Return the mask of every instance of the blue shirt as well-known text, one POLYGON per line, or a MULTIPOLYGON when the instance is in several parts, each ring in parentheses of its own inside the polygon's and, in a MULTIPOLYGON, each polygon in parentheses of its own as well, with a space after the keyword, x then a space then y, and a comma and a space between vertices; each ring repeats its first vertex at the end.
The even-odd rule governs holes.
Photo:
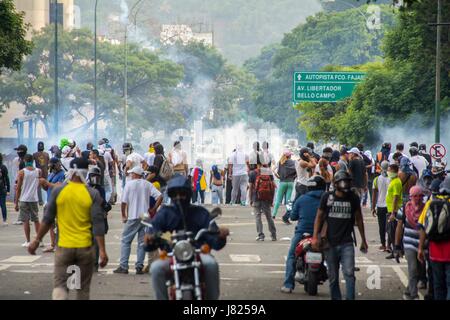
MULTIPOLYGON (((175 206, 169 205, 171 206, 163 206, 156 214, 151 223, 154 229, 146 228, 146 233, 155 234, 153 233, 160 232, 164 233, 183 229, 183 223, 181 214, 175 206)), ((192 231, 195 237, 199 230, 204 228, 208 229, 211 218, 208 211, 204 208, 199 206, 190 205, 188 208, 186 217, 187 231, 192 231)), ((213 250, 220 250, 226 245, 226 239, 219 239, 218 235, 207 234, 203 236, 203 242, 208 244, 213 250)))
MULTIPOLYGON (((48 182, 55 184, 56 183, 63 183, 65 179, 65 172, 62 170, 56 173, 53 172, 49 174, 48 179, 47 177, 48 182)), ((52 188, 49 187, 47 191, 47 200, 48 198, 49 200, 52 189, 52 188)))
POLYGON ((299 221, 295 229, 295 232, 300 234, 307 233, 313 234, 314 230, 314 224, 318 208, 319 208, 321 198, 324 191, 322 190, 313 190, 315 191, 310 191, 305 194, 301 196, 295 201, 290 217, 291 221, 299 221))

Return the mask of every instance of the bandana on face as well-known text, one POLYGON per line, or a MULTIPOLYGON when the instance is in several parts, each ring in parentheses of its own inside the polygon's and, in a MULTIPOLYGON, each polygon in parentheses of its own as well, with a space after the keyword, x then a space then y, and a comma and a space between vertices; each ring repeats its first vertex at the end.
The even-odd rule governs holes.
POLYGON ((66 178, 66 182, 72 180, 72 179, 74 175, 78 176, 81 180, 83 184, 87 184, 86 179, 86 178, 88 174, 88 169, 76 169, 72 168, 68 170, 66 178))

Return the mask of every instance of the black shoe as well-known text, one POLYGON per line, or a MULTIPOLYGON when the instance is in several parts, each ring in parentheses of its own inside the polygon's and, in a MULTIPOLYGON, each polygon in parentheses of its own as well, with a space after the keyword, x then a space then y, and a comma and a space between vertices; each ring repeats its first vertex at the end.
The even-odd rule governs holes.
POLYGON ((391 253, 390 255, 386 256, 386 259, 394 259, 395 258, 394 254, 391 253))
POLYGON ((264 236, 258 236, 257 238, 256 236, 256 241, 264 241, 264 236))
POLYGON ((136 275, 140 275, 144 274, 143 268, 136 268, 136 275))
POLYGON ((94 272, 96 272, 97 273, 99 269, 99 265, 95 265, 94 268, 94 272))
POLYGON ((128 270, 126 269, 124 269, 119 266, 116 270, 113 271, 113 273, 120 274, 128 274, 128 270))

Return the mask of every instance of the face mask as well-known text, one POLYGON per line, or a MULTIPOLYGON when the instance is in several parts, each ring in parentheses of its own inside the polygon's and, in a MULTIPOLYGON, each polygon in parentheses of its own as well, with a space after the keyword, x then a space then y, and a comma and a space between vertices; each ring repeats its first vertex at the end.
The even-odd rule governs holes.
POLYGON ((25 166, 28 167, 32 167, 33 166, 33 162, 25 162, 25 166))
POLYGON ((24 151, 18 151, 17 153, 18 157, 23 158, 26 154, 26 152, 24 151))
POLYGON ((131 150, 125 150, 124 154, 127 155, 127 156, 131 154, 131 150))
POLYGON ((81 179, 82 183, 86 184, 86 177, 88 173, 88 170, 86 169, 75 169, 71 168, 67 173, 67 180, 71 180, 73 177, 75 175, 79 177, 81 179))
POLYGON ((89 180, 90 180, 90 184, 93 185, 100 185, 100 177, 98 176, 91 176, 89 180))
POLYGON ((151 153, 155 153, 155 149, 152 147, 150 148, 149 149, 150 154, 151 153))
POLYGON ((392 179, 396 178, 398 174, 393 172, 388 172, 388 176, 391 180, 392 179))
POLYGON ((350 183, 347 181, 339 181, 336 187, 338 188, 336 189, 342 192, 347 193, 350 191, 350 183))

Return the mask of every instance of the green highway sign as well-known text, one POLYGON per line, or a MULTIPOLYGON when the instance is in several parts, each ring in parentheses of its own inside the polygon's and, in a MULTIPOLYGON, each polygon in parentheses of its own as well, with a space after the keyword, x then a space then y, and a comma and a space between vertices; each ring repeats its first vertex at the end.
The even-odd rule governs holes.
POLYGON ((293 87, 293 103, 306 102, 336 102, 351 96, 356 85, 364 79, 366 73, 358 72, 294 72, 293 87))

